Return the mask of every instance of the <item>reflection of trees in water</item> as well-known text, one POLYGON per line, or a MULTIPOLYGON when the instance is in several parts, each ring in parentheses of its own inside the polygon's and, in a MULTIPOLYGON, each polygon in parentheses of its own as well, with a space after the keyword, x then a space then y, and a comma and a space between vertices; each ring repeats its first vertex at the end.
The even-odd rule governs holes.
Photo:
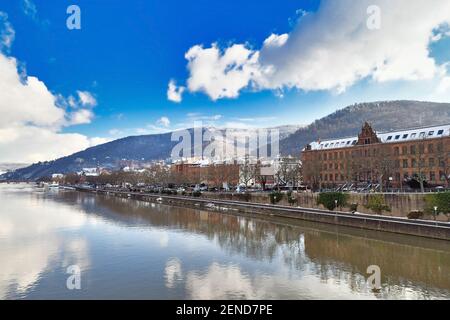
POLYGON ((409 281, 421 283, 440 288, 450 289, 450 252, 416 247, 369 239, 359 238, 343 235, 327 233, 305 233, 305 249, 308 257, 319 265, 336 265, 336 261, 344 265, 340 267, 346 267, 350 272, 355 273, 366 274, 367 267, 371 265, 377 265, 381 268, 382 278, 382 283, 405 283, 409 281))
MULTIPOLYGON (((284 264, 292 270, 304 270, 317 275, 324 281, 343 281, 356 291, 360 291, 365 282, 366 269, 370 265, 379 265, 382 272, 382 283, 404 284, 408 281, 438 288, 450 289, 450 245, 442 242, 433 242, 440 250, 431 249, 410 245, 409 243, 422 243, 420 238, 403 238, 383 233, 376 234, 392 240, 386 241, 331 232, 325 232, 280 224, 245 217, 178 207, 165 206, 110 196, 96 196, 78 193, 63 193, 64 201, 78 203, 88 214, 97 214, 104 218, 109 218, 113 221, 132 226, 136 225, 176 229, 205 236, 209 239, 216 241, 226 252, 242 254, 253 259, 263 261, 271 261, 279 255, 283 258, 284 264), (407 244, 394 243, 400 239, 407 244)), ((397 290, 403 290, 400 286, 397 290)))

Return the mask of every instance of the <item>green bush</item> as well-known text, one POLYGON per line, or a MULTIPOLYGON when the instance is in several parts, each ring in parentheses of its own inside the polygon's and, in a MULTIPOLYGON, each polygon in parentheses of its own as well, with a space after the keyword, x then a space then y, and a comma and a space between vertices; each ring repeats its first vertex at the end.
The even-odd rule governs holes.
POLYGON ((377 195, 371 195, 369 199, 368 203, 366 206, 366 208, 370 209, 376 213, 380 215, 384 212, 382 211, 390 212, 391 208, 389 206, 385 204, 383 195, 379 194, 375 194, 377 195))
POLYGON ((203 194, 199 191, 194 191, 192 194, 193 197, 199 197, 203 194))
POLYGON ((423 212, 417 210, 415 211, 411 211, 407 216, 408 219, 419 219, 423 218, 424 214, 423 212))
POLYGON ((294 198, 292 191, 289 191, 287 194, 287 199, 289 204, 292 205, 296 204, 297 200, 295 196, 294 198))
POLYGON ((336 199, 337 201, 337 207, 343 207, 347 206, 349 195, 345 193, 337 192, 327 192, 325 193, 320 193, 317 202, 318 205, 322 205, 326 208, 331 211, 335 209, 336 209, 336 199))
POLYGON ((358 208, 358 203, 353 203, 349 205, 349 210, 350 208, 351 212, 356 212, 358 208))
POLYGON ((447 215, 450 214, 450 192, 443 192, 441 193, 429 194, 425 196, 425 212, 429 214, 434 214, 434 207, 438 207, 437 213, 443 213, 447 215))
POLYGON ((273 192, 269 195, 271 204, 275 204, 279 202, 283 199, 283 194, 280 192, 273 192))

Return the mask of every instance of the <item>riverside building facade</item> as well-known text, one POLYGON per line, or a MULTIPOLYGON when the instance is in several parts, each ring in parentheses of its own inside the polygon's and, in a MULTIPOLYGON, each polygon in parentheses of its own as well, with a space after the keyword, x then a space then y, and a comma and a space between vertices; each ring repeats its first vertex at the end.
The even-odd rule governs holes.
POLYGON ((358 136, 312 142, 303 149, 302 154, 303 174, 304 182, 313 188, 333 188, 340 187, 353 188, 361 184, 374 185, 381 189, 388 187, 395 188, 404 188, 412 181, 421 182, 427 186, 449 186, 450 178, 450 124, 416 128, 380 133, 376 132, 367 121, 363 126, 358 136))

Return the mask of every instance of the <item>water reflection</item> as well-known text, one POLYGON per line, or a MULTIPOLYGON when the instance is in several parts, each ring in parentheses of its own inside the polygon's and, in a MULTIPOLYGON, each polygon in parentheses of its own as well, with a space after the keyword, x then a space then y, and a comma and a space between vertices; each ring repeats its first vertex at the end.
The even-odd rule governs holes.
POLYGON ((265 221, 252 218, 181 208, 164 206, 126 199, 69 192, 41 192, 24 187, 2 185, 0 189, 0 255, 2 259, 0 267, 0 298, 57 298, 218 299, 244 299, 277 298, 286 299, 357 298, 450 298, 450 245, 446 242, 294 221, 265 221), (75 292, 65 289, 66 267, 75 264, 82 268, 82 290, 75 292), (382 273, 383 290, 375 295, 366 284, 366 268, 370 265, 379 265, 382 273))

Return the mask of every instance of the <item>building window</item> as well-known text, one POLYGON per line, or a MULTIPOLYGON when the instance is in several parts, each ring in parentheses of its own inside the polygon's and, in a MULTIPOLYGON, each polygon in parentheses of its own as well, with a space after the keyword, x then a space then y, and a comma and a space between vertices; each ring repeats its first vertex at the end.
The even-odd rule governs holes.
POLYGON ((388 136, 387 141, 391 141, 392 140, 392 136, 388 136))
POLYGON ((405 139, 409 138, 408 137, 408 134, 404 134, 402 138, 405 139))
POLYGON ((408 168, 408 160, 407 159, 403 159, 403 168, 408 168))
POLYGON ((433 153, 434 151, 434 145, 433 144, 429 144, 428 147, 428 153, 433 153))
POLYGON ((436 181, 436 177, 435 172, 431 171, 433 172, 430 172, 430 181, 436 181))
POLYGON ((411 135, 411 139, 415 139, 417 134, 416 133, 412 133, 411 135))
POLYGON ((323 159, 326 160, 327 160, 327 156, 326 152, 323 156, 323 159))
POLYGON ((424 138, 426 133, 425 132, 421 132, 419 136, 420 139, 424 138))
POLYGON ((395 140, 399 140, 400 139, 400 135, 396 135, 395 138, 395 140))
POLYGON ((437 134, 438 135, 442 135, 444 132, 444 130, 439 130, 437 134))
POLYGON ((441 141, 439 144, 438 142, 437 149, 438 152, 442 152, 443 150, 443 144, 441 141))
POLYGON ((428 134, 428 136, 433 136, 434 135, 434 131, 430 131, 428 134))
POLYGON ((404 146, 402 148, 402 154, 405 155, 407 154, 407 148, 408 147, 404 146))
POLYGON ((399 155, 399 147, 395 147, 394 149, 394 153, 395 155, 399 155))
POLYGON ((410 146, 410 154, 414 155, 415 153, 416 155, 416 147, 417 146, 414 145, 410 146))
POLYGON ((429 158, 429 167, 434 167, 435 165, 435 159, 433 158, 429 158))
POLYGON ((337 174, 335 174, 335 181, 339 181, 339 175, 337 174))
POLYGON ((411 162, 411 167, 415 168, 417 166, 417 162, 416 159, 412 159, 411 162))
POLYGON ((419 147, 419 154, 424 154, 424 152, 425 148, 423 144, 420 144, 419 147))
POLYGON ((420 168, 424 168, 425 166, 425 159, 421 159, 420 158, 419 163, 420 168))

